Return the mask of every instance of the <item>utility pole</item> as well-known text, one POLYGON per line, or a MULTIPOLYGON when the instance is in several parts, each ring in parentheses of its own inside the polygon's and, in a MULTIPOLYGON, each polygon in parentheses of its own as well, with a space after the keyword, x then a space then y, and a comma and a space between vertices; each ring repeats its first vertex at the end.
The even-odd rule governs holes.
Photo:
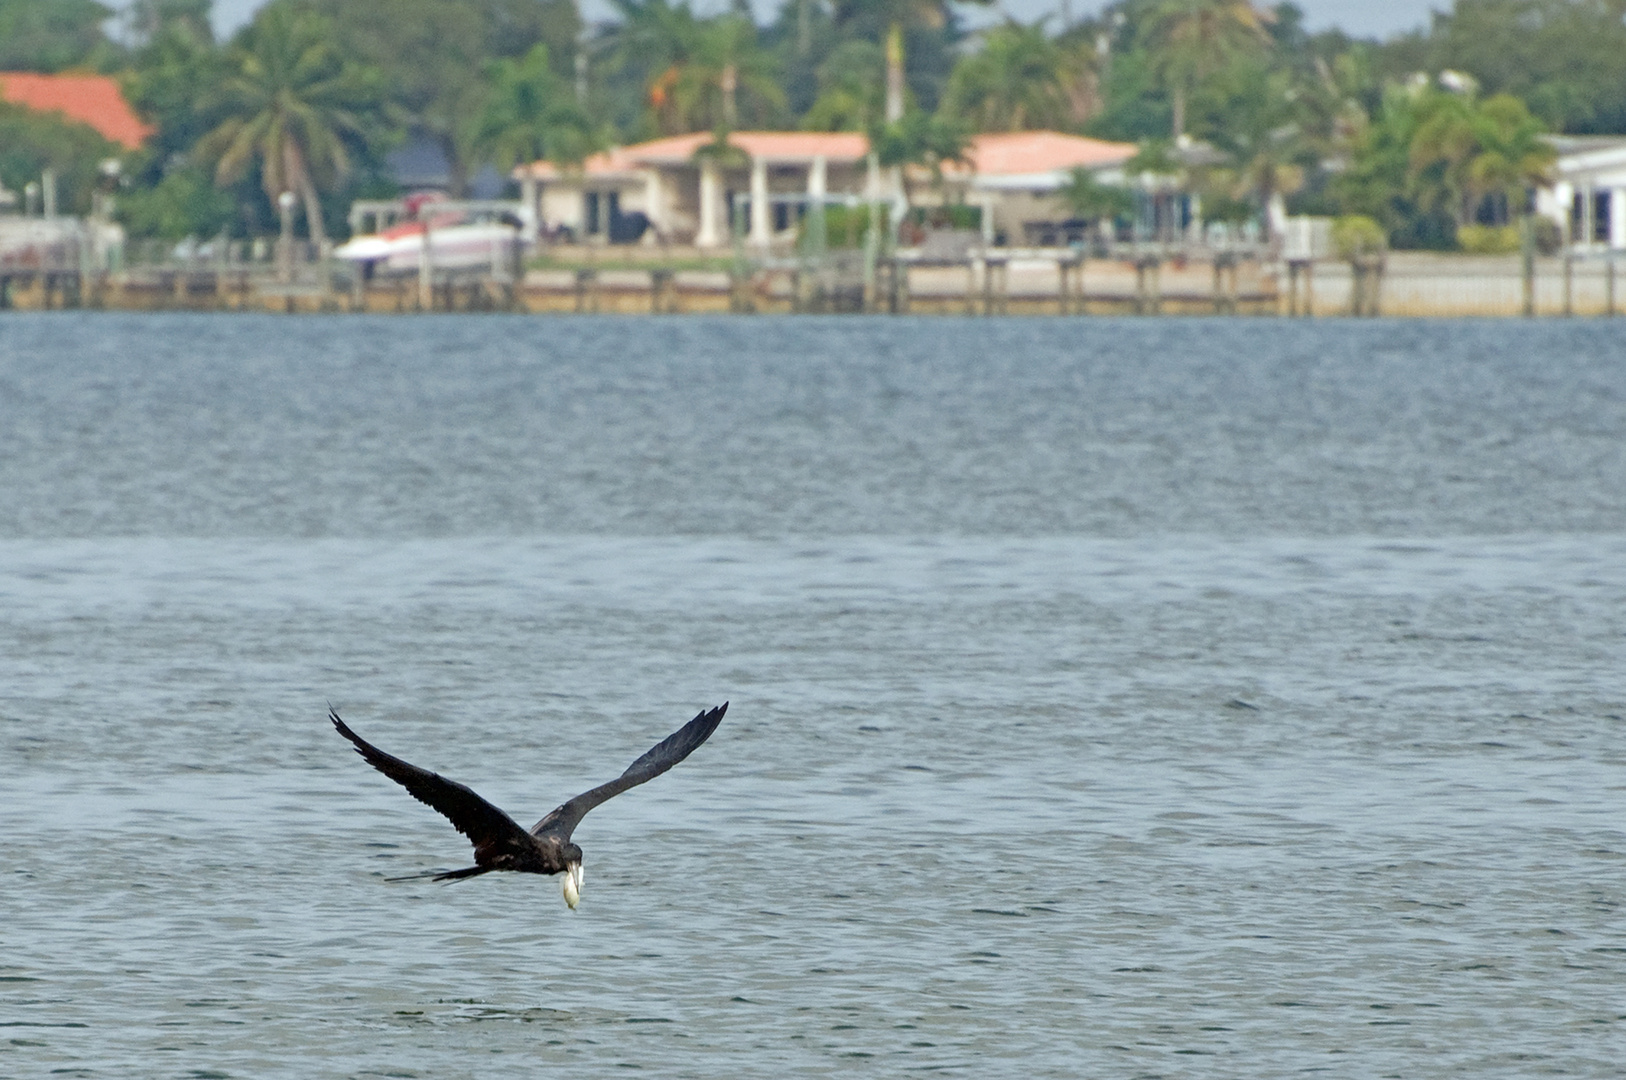
POLYGON ((889 124, 902 120, 904 113, 904 92, 905 86, 903 29, 901 23, 895 21, 889 28, 885 44, 886 72, 886 86, 885 119, 889 124))
POLYGON ((290 284, 293 279, 293 212, 296 202, 296 196, 290 191, 283 191, 278 197, 277 202, 280 214, 279 262, 278 273, 282 284, 290 284))

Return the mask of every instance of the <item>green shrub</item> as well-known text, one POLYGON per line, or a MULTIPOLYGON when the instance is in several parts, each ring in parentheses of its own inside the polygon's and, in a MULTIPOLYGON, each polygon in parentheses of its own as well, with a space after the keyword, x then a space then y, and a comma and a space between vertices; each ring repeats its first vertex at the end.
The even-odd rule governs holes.
POLYGON ((144 189, 138 188, 121 195, 116 202, 116 213, 132 237, 176 239, 191 235, 205 237, 213 236, 229 228, 236 216, 236 206, 230 193, 217 190, 204 170, 196 168, 183 168, 166 175, 156 186, 144 189))
MULTIPOLYGON (((826 206, 824 213, 826 239, 825 246, 830 249, 847 248, 863 248, 869 227, 870 210, 867 204, 852 206, 837 204, 826 206)), ((876 216, 882 230, 889 229, 890 209, 887 205, 878 205, 876 216)), ((800 227, 800 235, 805 238, 812 216, 803 216, 800 227)))
POLYGON ((1387 236, 1381 225, 1371 217, 1360 215, 1350 215, 1336 218, 1332 227, 1332 238, 1335 249, 1340 258, 1350 259, 1379 254, 1387 250, 1387 236))
POLYGON ((1464 252, 1485 255, 1511 254, 1520 251, 1522 247, 1521 231, 1517 225, 1497 226, 1466 225, 1459 228, 1457 233, 1459 245, 1464 252))
POLYGON ((82 214, 90 211, 93 192, 101 180, 100 163, 119 156, 125 151, 86 125, 65 119, 60 113, 42 113, 0 101, 0 185, 22 194, 28 182, 39 181, 45 168, 53 169, 57 178, 57 210, 64 214, 82 214))
POLYGON ((948 204, 934 207, 914 207, 910 209, 907 220, 911 223, 929 229, 975 230, 981 228, 981 207, 965 204, 948 204))

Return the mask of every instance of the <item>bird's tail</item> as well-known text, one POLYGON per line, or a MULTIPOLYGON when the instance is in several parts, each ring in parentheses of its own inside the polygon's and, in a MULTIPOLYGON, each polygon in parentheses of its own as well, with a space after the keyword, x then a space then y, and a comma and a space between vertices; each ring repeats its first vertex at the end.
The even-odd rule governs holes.
POLYGON ((444 881, 468 878, 489 872, 490 867, 474 866, 454 871, 444 872, 430 871, 397 877, 385 878, 389 882, 429 879, 435 881, 444 881))

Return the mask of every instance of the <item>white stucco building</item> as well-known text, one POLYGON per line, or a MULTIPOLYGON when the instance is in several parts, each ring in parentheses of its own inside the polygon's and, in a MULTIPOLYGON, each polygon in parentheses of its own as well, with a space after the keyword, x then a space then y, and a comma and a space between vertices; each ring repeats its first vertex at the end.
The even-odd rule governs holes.
POLYGON ((578 169, 562 169, 544 160, 515 169, 527 202, 537 204, 544 229, 568 229, 578 238, 619 240, 617 224, 641 214, 655 235, 703 248, 722 247, 731 241, 730 216, 736 209, 744 216, 749 243, 766 247, 776 235, 796 228, 796 209, 813 200, 867 196, 878 180, 867 166, 868 145, 864 135, 848 133, 782 132, 733 132, 729 137, 730 155, 720 157, 706 152, 715 139, 710 133, 695 133, 658 139, 593 155, 578 169))
POLYGON ((1567 242, 1577 252, 1598 254, 1626 251, 1626 136, 1553 136, 1550 140, 1558 152, 1553 183, 1536 191, 1536 211, 1558 223, 1567 242))
MULTIPOLYGON (((747 243, 762 248, 794 235, 803 208, 819 200, 832 204, 894 199, 898 173, 878 168, 870 158, 867 137, 858 133, 744 131, 729 134, 730 153, 721 157, 709 151, 714 138, 709 132, 674 136, 596 154, 572 171, 541 161, 515 169, 527 206, 535 206, 544 230, 566 229, 577 238, 625 241, 647 220, 650 235, 702 248, 717 248, 732 242, 731 218, 737 214, 747 243)), ((1057 195, 1076 167, 1090 169, 1108 183, 1124 183, 1122 165, 1138 151, 1136 146, 1047 131, 977 135, 967 149, 966 162, 945 167, 940 181, 922 168, 902 172, 911 204, 924 207, 958 202, 980 208, 985 237, 1000 233, 1019 241, 1028 222, 1068 216, 1057 195)))

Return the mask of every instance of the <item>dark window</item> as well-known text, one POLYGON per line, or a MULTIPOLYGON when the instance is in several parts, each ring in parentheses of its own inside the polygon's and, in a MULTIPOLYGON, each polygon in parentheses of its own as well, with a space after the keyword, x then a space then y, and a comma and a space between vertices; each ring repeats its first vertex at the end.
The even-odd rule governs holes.
POLYGON ((589 235, 595 235, 602 230, 600 196, 598 192, 589 192, 584 195, 585 203, 585 232, 589 235))
POLYGON ((1611 199, 1609 190, 1594 193, 1593 235, 1592 239, 1597 242, 1608 243, 1611 233, 1611 199))

